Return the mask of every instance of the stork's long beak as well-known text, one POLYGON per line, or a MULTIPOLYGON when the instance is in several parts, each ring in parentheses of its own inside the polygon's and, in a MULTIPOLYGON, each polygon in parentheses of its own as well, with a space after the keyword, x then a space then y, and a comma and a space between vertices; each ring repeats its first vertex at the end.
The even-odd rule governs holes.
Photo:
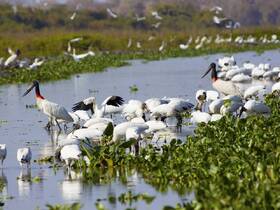
POLYGON ((201 78, 204 78, 212 69, 212 67, 210 65, 208 69, 206 72, 201 78))
POLYGON ((35 84, 32 84, 26 91, 22 96, 23 97, 27 95, 35 86, 35 84))

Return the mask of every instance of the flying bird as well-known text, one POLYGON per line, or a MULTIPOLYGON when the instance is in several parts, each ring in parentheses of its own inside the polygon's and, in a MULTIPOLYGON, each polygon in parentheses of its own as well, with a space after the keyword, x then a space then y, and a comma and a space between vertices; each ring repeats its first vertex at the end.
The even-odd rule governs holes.
POLYGON ((110 8, 107 8, 106 10, 109 15, 113 18, 117 18, 119 16, 117 14, 113 12, 110 8))

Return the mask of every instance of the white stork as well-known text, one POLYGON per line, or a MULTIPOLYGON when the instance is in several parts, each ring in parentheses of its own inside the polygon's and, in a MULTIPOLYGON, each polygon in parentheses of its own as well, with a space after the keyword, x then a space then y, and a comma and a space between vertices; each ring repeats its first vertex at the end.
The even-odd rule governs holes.
POLYGON ((256 115, 260 114, 269 115, 271 113, 271 109, 265 104, 261 102, 253 100, 250 100, 245 103, 245 104, 241 109, 239 116, 241 116, 243 112, 245 112, 249 115, 258 114, 256 115))
POLYGON ((3 163, 6 157, 7 153, 6 144, 0 144, 0 156, 1 164, 3 167, 3 163))
POLYGON ((94 114, 94 116, 92 117, 101 118, 106 114, 110 114, 115 113, 120 110, 113 109, 112 107, 120 107, 123 103, 124 101, 122 97, 118 96, 109 96, 102 102, 100 110, 97 105, 95 97, 90 97, 73 105, 72 109, 74 112, 78 110, 84 110, 86 111, 91 110, 92 114, 94 114))
POLYGON ((35 80, 31 86, 31 87, 27 89, 23 96, 26 96, 35 86, 36 102, 38 107, 42 112, 48 116, 49 120, 47 125, 46 126, 47 129, 50 130, 50 128, 53 124, 53 121, 55 121, 61 131, 61 128, 57 120, 61 120, 65 122, 73 122, 73 119, 65 108, 55 103, 51 102, 46 99, 40 94, 39 83, 39 82, 35 80))
POLYGON ((60 159, 65 162, 65 163, 67 167, 69 171, 73 163, 73 161, 78 160, 81 158, 82 153, 78 145, 77 144, 73 144, 71 145, 67 145, 63 146, 60 152, 60 159))
POLYGON ((32 157, 32 153, 30 148, 28 147, 26 148, 19 148, 17 151, 17 159, 22 167, 24 165, 22 164, 27 164, 27 167, 30 167, 30 162, 32 157))

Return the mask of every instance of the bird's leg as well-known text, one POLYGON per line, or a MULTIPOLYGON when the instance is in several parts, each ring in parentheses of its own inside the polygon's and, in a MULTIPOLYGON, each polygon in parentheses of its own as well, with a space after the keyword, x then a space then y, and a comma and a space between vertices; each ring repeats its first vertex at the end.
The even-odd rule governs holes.
POLYGON ((64 131, 66 132, 68 128, 66 122, 64 125, 64 131))
POLYGON ((135 156, 139 155, 139 138, 138 138, 134 146, 135 150, 135 156))
POLYGON ((177 122, 176 129, 177 127, 177 132, 181 132, 182 130, 182 122, 183 120, 181 115, 179 115, 181 114, 177 115, 176 119, 177 117, 177 122))
POLYGON ((49 132, 50 130, 51 124, 51 120, 53 119, 49 118, 48 117, 48 122, 45 127, 49 132))
POLYGON ((56 118, 55 121, 59 129, 60 132, 62 130, 56 118))

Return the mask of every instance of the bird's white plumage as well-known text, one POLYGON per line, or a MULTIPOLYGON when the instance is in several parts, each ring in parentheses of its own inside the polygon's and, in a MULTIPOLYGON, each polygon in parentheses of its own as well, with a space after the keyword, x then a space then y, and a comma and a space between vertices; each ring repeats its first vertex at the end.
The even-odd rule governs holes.
POLYGON ((206 93, 206 100, 209 101, 213 101, 219 98, 220 96, 218 92, 213 90, 207 90, 206 93))
POLYGON ((272 92, 277 91, 278 90, 279 92, 280 88, 280 82, 275 83, 272 87, 272 92))
POLYGON ((232 101, 228 100, 229 101, 224 101, 224 103, 221 107, 220 109, 220 113, 223 115, 226 115, 228 113, 233 113, 235 112, 236 114, 237 110, 239 110, 240 107, 243 106, 243 103, 241 102, 232 101))
POLYGON ((102 136, 103 132, 95 128, 80 128, 82 129, 78 129, 73 132, 69 134, 68 134, 67 138, 71 139, 72 138, 84 139, 95 140, 99 140, 102 136))
POLYGON ((113 123, 113 120, 108 118, 92 118, 88 120, 83 126, 83 127, 87 128, 95 124, 100 123, 111 123, 109 122, 113 123))
POLYGON ((113 137, 112 141, 114 142, 118 140, 122 140, 120 139, 125 138, 126 132, 127 129, 131 127, 136 127, 145 126, 145 127, 147 126, 143 123, 124 122, 122 123, 121 123, 116 126, 115 127, 113 133, 113 137))
POLYGON ((126 140, 132 139, 136 139, 138 140, 140 139, 142 134, 149 128, 149 126, 145 124, 139 124, 139 125, 134 127, 130 127, 126 129, 126 140))
POLYGON ((212 114, 211 116, 211 120, 209 121, 214 122, 220 120, 223 116, 224 115, 218 114, 212 114))
POLYGON ((78 62, 83 59, 89 56, 95 56, 95 53, 93 51, 89 51, 85 53, 80 54, 76 54, 76 50, 74 48, 73 50, 73 54, 71 54, 72 58, 76 61, 78 62))
POLYGON ((91 97, 84 99, 83 102, 85 105, 94 104, 96 103, 96 98, 94 97, 91 97))
POLYGON ((243 82, 247 82, 251 81, 252 78, 249 76, 242 73, 238 74, 236 74, 236 75, 232 77, 231 81, 235 82, 239 82, 239 83, 243 82))
POLYGON ((3 165, 3 161, 5 160, 7 153, 7 151, 6 144, 0 144, 0 160, 2 165, 3 165))
POLYGON ((62 147, 60 154, 61 160, 67 161, 72 160, 78 160, 80 157, 82 152, 81 151, 78 145, 77 144, 73 144, 71 145, 66 145, 62 147))
POLYGON ((215 89, 219 92, 225 95, 242 95, 241 91, 239 89, 234 83, 230 81, 226 81, 219 79, 212 83, 212 84, 214 88, 215 89))
POLYGON ((74 124, 78 124, 88 121, 90 118, 89 114, 86 111, 82 110, 78 110, 74 112, 69 112, 69 115, 72 117, 73 121, 74 124))
POLYGON ((265 86, 263 85, 254 85, 256 86, 252 86, 246 89, 244 93, 244 97, 245 99, 255 96, 257 96, 259 92, 264 90, 265 88, 265 86))
POLYGON ((10 65, 15 62, 18 56, 18 55, 9 48, 8 47, 8 51, 10 55, 10 58, 9 56, 5 62, 4 63, 5 68, 6 67, 10 65))
POLYGON ((167 128, 167 127, 166 123, 165 123, 161 121, 152 120, 145 122, 146 126, 147 124, 149 128, 144 132, 148 133, 151 133, 167 128))
POLYGON ((29 147, 27 148, 19 148, 17 151, 17 159, 21 166, 24 164, 27 164, 28 167, 30 164, 30 162, 32 158, 32 153, 30 148, 29 147))
POLYGON ((168 101, 158 98, 149 98, 151 99, 147 99, 145 102, 146 105, 148 110, 149 110, 149 111, 162 104, 164 104, 168 103, 168 101))
POLYGON ((130 100, 129 99, 128 104, 125 104, 123 109, 122 114, 127 120, 130 120, 137 117, 142 117, 145 112, 145 109, 146 105, 142 101, 136 100, 130 100))
POLYGON ((209 109, 209 113, 215 114, 219 114, 220 112, 220 108, 222 107, 223 103, 223 99, 218 99, 213 101, 209 104, 208 109, 209 109))
POLYGON ((52 118, 53 118, 66 121, 67 122, 73 122, 73 119, 65 108, 55 103, 49 101, 45 99, 37 98, 37 104, 40 110, 45 114, 52 118))
POLYGON ((192 112, 191 115, 191 122, 196 123, 203 123, 201 122, 208 123, 211 119, 211 115, 209 113, 198 111, 194 111, 196 112, 192 112))
POLYGON ((244 108, 246 109, 246 113, 250 115, 251 114, 270 114, 271 111, 269 107, 265 104, 261 102, 253 100, 250 100, 245 103, 244 108))

